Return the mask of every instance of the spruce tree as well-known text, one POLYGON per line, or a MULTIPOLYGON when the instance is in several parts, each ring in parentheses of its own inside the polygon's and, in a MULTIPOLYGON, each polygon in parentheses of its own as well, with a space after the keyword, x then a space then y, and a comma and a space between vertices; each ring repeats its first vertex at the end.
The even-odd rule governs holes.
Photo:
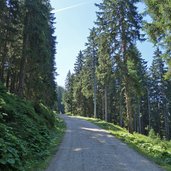
POLYGON ((85 115, 85 98, 82 91, 83 86, 82 79, 82 73, 84 62, 84 56, 82 52, 83 51, 80 51, 76 59, 74 71, 74 77, 73 92, 74 104, 74 108, 75 114, 84 115, 85 115))
POLYGON ((166 73, 166 69, 164 66, 164 62, 161 57, 162 53, 159 49, 158 47, 154 54, 154 57, 151 68, 150 67, 151 75, 151 83, 152 85, 150 89, 151 109, 151 125, 153 129, 163 137, 164 135, 167 139, 169 136, 169 123, 168 119, 169 115, 168 116, 169 112, 168 109, 166 112, 168 101, 166 93, 168 90, 168 83, 165 79, 164 81, 164 74, 166 73))
POLYGON ((56 86, 55 79, 56 75, 55 60, 55 51, 56 37, 52 34, 54 34, 54 17, 51 11, 52 9, 49 0, 41 0, 37 1, 27 0, 10 0, 6 1, 1 1, 0 4, 0 80, 8 90, 21 96, 27 99, 38 102, 40 101, 46 104, 52 108, 56 99, 56 86))
POLYGON ((116 65, 119 65, 122 72, 123 79, 122 80, 124 86, 125 98, 126 108, 127 110, 128 128, 131 133, 133 132, 133 108, 131 96, 131 81, 130 77, 128 73, 128 62, 131 57, 129 51, 131 46, 135 44, 137 40, 141 40, 140 30, 141 26, 141 22, 142 18, 140 14, 139 14, 137 10, 136 3, 139 1, 131 0, 126 1, 122 0, 115 0, 111 1, 103 0, 103 3, 96 5, 99 7, 100 11, 101 12, 97 12, 97 19, 96 24, 98 25, 100 33, 104 32, 108 34, 108 40, 110 40, 111 55, 116 63, 116 65))
POLYGON ((93 111, 95 119, 97 116, 97 78, 96 74, 97 62, 98 61, 97 56, 98 47, 97 40, 97 32, 95 27, 94 27, 90 30, 90 34, 88 38, 88 42, 86 44, 86 49, 87 61, 91 62, 90 63, 89 67, 91 68, 89 68, 90 74, 92 79, 91 82, 93 89, 93 97, 94 113, 93 111))
POLYGON ((12 0, 8 0, 10 1, 5 1, 1 2, 0 8, 0 45, 1 43, 0 52, 0 79, 2 83, 6 86, 8 90, 12 92, 16 92, 18 80, 17 79, 18 74, 19 66, 18 64, 21 57, 22 51, 22 33, 23 25, 22 21, 23 17, 23 3, 22 1, 12 0))
POLYGON ((56 96, 55 90, 56 86, 54 81, 55 77, 55 65, 54 61, 55 49, 55 38, 53 35, 54 31, 53 24, 54 18, 52 13, 51 15, 51 7, 48 0, 35 1, 27 0, 25 2, 25 8, 26 10, 24 18, 23 41, 23 51, 20 66, 19 84, 18 93, 20 96, 24 96, 29 99, 36 101, 39 101, 39 99, 48 105, 52 107, 53 106, 53 102, 56 96), (44 89, 46 89, 50 94, 45 93, 44 89))
POLYGON ((74 69, 75 75, 81 74, 80 73, 82 69, 83 65, 84 58, 83 60, 84 57, 82 51, 80 51, 76 59, 76 61, 74 65, 75 65, 74 69))
POLYGON ((110 57, 110 51, 106 35, 101 35, 100 40, 98 55, 98 64, 96 72, 97 72, 97 76, 98 80, 101 84, 103 88, 104 94, 104 99, 105 109, 104 118, 107 122, 109 118, 108 113, 108 86, 110 83, 112 72, 112 65, 110 57))
POLYGON ((169 0, 167 1, 160 1, 160 2, 157 0, 144 0, 144 2, 146 5, 146 13, 151 17, 151 21, 150 22, 146 22, 146 30, 154 44, 155 44, 162 47, 165 52, 164 53, 165 58, 169 67, 168 71, 166 75, 166 78, 171 78, 171 56, 170 58, 171 50, 171 45, 170 47, 171 39, 171 32, 170 34, 171 26, 171 19, 170 21, 171 15, 171 3, 169 0))
POLYGON ((65 82, 65 88, 64 99, 64 103, 65 111, 66 113, 71 112, 72 115, 73 113, 73 99, 74 101, 73 96, 73 82, 74 78, 73 74, 71 74, 70 70, 67 74, 67 76, 65 82))

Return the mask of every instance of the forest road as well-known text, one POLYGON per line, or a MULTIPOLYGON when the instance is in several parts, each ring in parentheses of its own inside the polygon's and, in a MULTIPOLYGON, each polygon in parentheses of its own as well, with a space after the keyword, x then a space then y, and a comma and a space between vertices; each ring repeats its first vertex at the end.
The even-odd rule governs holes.
POLYGON ((60 115, 65 121, 67 125, 67 130, 62 143, 61 144, 58 151, 52 160, 49 166, 45 171, 163 171, 161 168, 140 155, 132 149, 131 150, 128 146, 109 134, 106 130, 101 129, 93 124, 86 121, 78 118, 65 115, 60 115))

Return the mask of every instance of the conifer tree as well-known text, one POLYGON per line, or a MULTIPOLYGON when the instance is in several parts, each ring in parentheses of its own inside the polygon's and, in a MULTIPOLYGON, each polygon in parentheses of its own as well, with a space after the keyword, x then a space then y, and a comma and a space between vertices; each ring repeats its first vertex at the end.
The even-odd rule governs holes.
POLYGON ((110 83, 110 81, 112 73, 112 65, 110 57, 110 51, 106 35, 101 35, 100 40, 100 42, 98 54, 98 66, 96 72, 97 72, 97 76, 98 80, 101 84, 103 88, 104 93, 105 109, 105 110, 104 118, 107 122, 109 118, 108 113, 108 86, 110 83))
POLYGON ((131 80, 128 73, 128 62, 130 58, 131 57, 129 52, 130 46, 134 45, 136 42, 136 40, 141 40, 140 30, 141 26, 141 22, 142 18, 140 14, 138 14, 136 4, 139 1, 131 0, 126 1, 122 0, 117 0, 111 1, 103 0, 103 3, 100 4, 96 6, 98 6, 100 10, 101 11, 97 13, 97 19, 96 23, 98 26, 101 33, 105 32, 106 33, 108 34, 108 39, 110 40, 111 44, 110 46, 111 50, 111 55, 119 66, 121 67, 121 69, 123 77, 122 81, 124 86, 126 108, 127 110, 128 128, 130 132, 133 132, 133 117, 132 112, 133 114, 131 95, 131 80))
POLYGON ((75 65, 74 69, 75 75, 81 74, 80 73, 82 69, 83 65, 84 58, 83 60, 84 57, 82 51, 80 51, 76 59, 76 61, 74 65, 75 65))
POLYGON ((21 57, 22 51, 22 31, 23 25, 22 21, 23 3, 22 1, 12 0, 8 1, 5 1, 1 2, 0 23, 0 45, 1 43, 0 52, 0 79, 2 83, 6 86, 8 90, 12 92, 16 92, 17 86, 17 79, 19 66, 18 64, 21 57))
POLYGON ((64 99, 63 100, 64 96, 65 89, 63 87, 59 86, 57 86, 57 103, 58 107, 57 105, 58 109, 58 112, 62 114, 63 112, 64 114, 64 106, 63 102, 65 101, 63 101, 64 99))
POLYGON ((45 103, 51 106, 56 95, 54 90, 56 89, 54 80, 55 78, 55 70, 54 65, 55 65, 54 61, 55 49, 54 47, 55 43, 55 38, 53 35, 54 32, 53 23, 54 18, 51 13, 51 7, 48 0, 44 1, 35 1, 25 0, 25 6, 26 10, 24 19, 23 40, 23 50, 21 62, 20 66, 19 85, 18 93, 22 96, 23 95, 29 99, 36 100, 36 101, 40 99, 45 103), (49 91, 49 96, 42 90, 45 89, 49 91))
POLYGON ((21 96, 27 99, 35 101, 40 101, 52 107, 56 98, 56 87, 55 78, 56 74, 55 61, 55 50, 56 39, 54 35, 54 28, 53 26, 55 18, 51 12, 52 8, 51 8, 49 0, 41 0, 37 1, 27 0, 9 0, 7 1, 1 1, 0 4, 1 11, 0 14, 0 81, 5 85, 8 90, 21 96))
POLYGON ((97 78, 96 74, 97 60, 98 62, 97 55, 98 48, 97 41, 97 32, 95 27, 94 27, 90 30, 90 34, 88 38, 88 42, 86 44, 87 50, 86 48, 87 55, 86 53, 87 57, 87 61, 88 59, 91 63, 90 64, 90 74, 92 79, 91 84, 92 82, 93 92, 93 97, 94 113, 93 111, 95 119, 97 116, 97 78))
POLYGON ((73 96, 73 82, 74 78, 73 73, 72 75, 70 71, 69 71, 66 78, 65 85, 64 101, 65 110, 66 114, 67 112, 71 112, 72 115, 73 113, 73 99, 74 101, 73 96))
POLYGON ((168 115, 169 111, 167 110, 166 112, 168 100, 166 94, 168 87, 168 82, 164 80, 164 74, 166 71, 166 69, 164 67, 164 62, 161 57, 162 53, 159 49, 158 47, 154 54, 154 57, 151 68, 150 67, 151 75, 151 83, 152 85, 150 89, 151 109, 151 120, 152 128, 162 136, 165 136, 167 139, 169 135, 169 126, 168 115))
POLYGON ((82 91, 83 86, 82 79, 82 73, 84 62, 84 56, 82 52, 83 51, 80 51, 76 59, 74 71, 74 78, 73 91, 74 105, 74 109, 75 113, 81 115, 85 115, 85 98, 82 91))
POLYGON ((150 22, 146 22, 146 26, 147 32, 151 38, 151 39, 153 42, 155 44, 162 47, 165 52, 164 53, 165 58, 169 67, 168 71, 166 75, 166 78, 171 78, 171 56, 170 58, 171 50, 171 45, 170 47, 171 39, 171 35, 170 31, 171 27, 171 19, 170 21, 171 15, 171 2, 169 1, 160 1, 160 2, 157 0, 144 0, 145 3, 147 8, 146 9, 146 13, 151 16, 151 20, 150 22))

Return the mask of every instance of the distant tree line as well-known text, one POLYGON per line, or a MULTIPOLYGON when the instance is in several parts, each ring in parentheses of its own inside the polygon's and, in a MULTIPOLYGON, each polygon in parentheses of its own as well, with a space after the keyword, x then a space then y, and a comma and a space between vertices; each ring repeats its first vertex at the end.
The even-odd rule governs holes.
POLYGON ((143 17, 138 11, 137 6, 138 0, 103 0, 102 3, 95 5, 98 7, 97 18, 95 22, 95 26, 91 30, 86 44, 86 48, 79 52, 75 64, 74 73, 68 72, 66 80, 66 84, 64 98, 65 112, 69 112, 80 115, 100 118, 127 128, 132 133, 135 131, 143 134, 147 134, 151 128, 163 138, 170 139, 171 135, 171 83, 170 76, 171 62, 170 52, 171 32, 170 34, 171 24, 170 15, 171 5, 168 0, 167 5, 161 1, 161 3, 156 0, 144 0, 147 9, 146 14, 151 16, 151 22, 143 24, 143 17), (151 66, 147 69, 147 62, 142 58, 137 46, 137 41, 144 41, 145 37, 142 33, 142 29, 145 29, 154 44, 156 48, 153 57, 153 61, 151 66))
POLYGON ((0 81, 9 91, 27 99, 35 101, 41 101, 47 105, 52 107, 56 98, 55 86, 55 64, 54 60, 55 56, 55 36, 53 35, 54 31, 54 16, 51 12, 52 9, 49 0, 1 0, 0 3, 0 81))

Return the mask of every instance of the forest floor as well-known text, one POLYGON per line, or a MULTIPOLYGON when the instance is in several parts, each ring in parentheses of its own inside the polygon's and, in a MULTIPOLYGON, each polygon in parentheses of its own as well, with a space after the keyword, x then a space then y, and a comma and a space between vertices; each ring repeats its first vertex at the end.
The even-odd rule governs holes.
POLYGON ((142 156, 129 147, 124 143, 117 139, 106 131, 91 123, 87 121, 78 118, 65 115, 60 116, 66 121, 67 127, 66 133, 60 147, 58 151, 52 160, 49 166, 45 171, 105 171, 103 170, 110 171, 163 171, 160 167, 155 164, 142 156))

